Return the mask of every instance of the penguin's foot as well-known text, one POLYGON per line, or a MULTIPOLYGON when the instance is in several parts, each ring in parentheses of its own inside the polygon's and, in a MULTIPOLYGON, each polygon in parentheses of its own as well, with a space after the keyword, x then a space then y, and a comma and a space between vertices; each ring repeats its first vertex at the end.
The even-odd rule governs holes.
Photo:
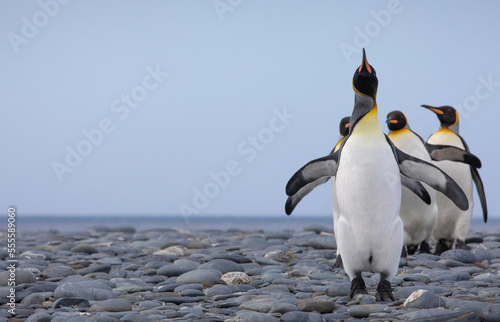
POLYGON ((407 249, 409 255, 413 255, 415 254, 418 247, 418 245, 409 245, 408 244, 407 249))
POLYGON ((353 298, 358 294, 368 294, 365 283, 362 277, 360 276, 356 276, 351 282, 351 287, 349 295, 352 299, 353 298))
POLYGON ((472 248, 468 246, 464 241, 457 239, 456 241, 455 248, 458 249, 470 250, 472 248))
POLYGON ((401 254, 401 257, 407 257, 408 253, 407 255, 406 247, 404 246, 403 246, 401 254))
POLYGON ((391 283, 385 279, 381 279, 377 287, 376 300, 379 301, 395 301, 392 291, 391 283))
POLYGON ((450 248, 448 245, 446 240, 445 239, 441 239, 437 242, 434 253, 436 255, 440 255, 445 251, 449 250, 450 248))
POLYGON ((426 253, 430 254, 431 252, 430 246, 426 241, 422 241, 420 245, 420 253, 426 253))
POLYGON ((334 265, 333 264, 333 268, 343 268, 343 264, 342 259, 340 254, 336 257, 336 261, 334 265))

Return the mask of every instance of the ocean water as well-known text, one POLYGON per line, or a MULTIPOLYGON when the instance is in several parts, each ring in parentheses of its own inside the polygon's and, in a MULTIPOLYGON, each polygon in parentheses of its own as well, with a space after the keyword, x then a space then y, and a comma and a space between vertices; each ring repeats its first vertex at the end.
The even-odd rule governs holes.
MULTIPOLYGON (((226 230, 232 228, 246 230, 259 230, 276 231, 285 229, 298 231, 311 224, 317 224, 333 228, 333 215, 317 216, 287 216, 283 213, 283 216, 225 216, 180 216, 171 215, 159 216, 138 215, 130 216, 108 215, 98 216, 94 215, 88 216, 81 215, 75 216, 19 215, 16 218, 17 231, 47 231, 51 229, 62 231, 76 231, 97 226, 115 227, 128 226, 135 227, 137 231, 153 229, 181 229, 186 230, 211 229, 226 230)), ((473 218, 470 230, 475 231, 500 231, 500 218, 490 218, 486 224, 481 218, 473 218)), ((7 223, 6 216, 0 223, 0 230, 5 231, 7 223)))

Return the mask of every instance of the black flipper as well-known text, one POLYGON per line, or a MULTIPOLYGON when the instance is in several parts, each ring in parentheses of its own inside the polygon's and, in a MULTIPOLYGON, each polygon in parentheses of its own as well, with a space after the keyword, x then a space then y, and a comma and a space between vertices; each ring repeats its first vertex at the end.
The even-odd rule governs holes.
POLYGON ((485 224, 487 221, 487 214, 488 216, 487 210, 487 206, 485 193, 483 184, 478 172, 479 171, 475 168, 471 167, 471 170, 472 178, 476 186, 476 187, 480 200, 483 211, 483 217, 485 224))
POLYGON ((456 206, 462 210, 466 210, 469 208, 469 204, 466 195, 456 182, 449 176, 441 170, 432 164, 407 154, 395 147, 392 143, 399 166, 400 172, 411 179, 420 181, 427 184, 431 187, 447 196, 456 206))
POLYGON ((293 211, 298 203, 308 194, 315 188, 320 185, 325 183, 331 178, 329 177, 323 177, 319 179, 308 184, 307 184, 303 187, 296 193, 288 198, 285 205, 285 210, 287 215, 290 215, 293 211))
POLYGON ((423 201, 428 205, 432 202, 431 201, 430 197, 427 191, 422 185, 420 182, 409 178, 402 174, 401 175, 401 184, 410 190, 415 194, 423 201))
POLYGON ((426 142, 425 146, 430 155, 433 160, 438 161, 442 161, 444 160, 460 162, 468 164, 475 168, 481 168, 481 162, 479 158, 467 151, 453 146, 445 145, 435 145, 427 143, 426 142))
POLYGON ((301 189, 307 185, 321 178, 327 177, 331 177, 335 176, 338 168, 338 162, 339 150, 334 153, 324 157, 311 161, 305 165, 294 174, 289 181, 286 186, 286 194, 289 196, 293 196, 301 189))

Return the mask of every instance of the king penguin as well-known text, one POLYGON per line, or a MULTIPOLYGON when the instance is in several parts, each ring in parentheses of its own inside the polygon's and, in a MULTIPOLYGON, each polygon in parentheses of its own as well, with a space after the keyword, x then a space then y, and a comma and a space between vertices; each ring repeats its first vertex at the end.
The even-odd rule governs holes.
MULTIPOLYGON (((438 221, 434 232, 433 237, 436 242, 435 254, 439 254, 453 247, 455 241, 455 247, 461 249, 470 249, 465 243, 465 239, 469 230, 471 221, 473 208, 472 181, 475 183, 483 210, 483 218, 485 223, 487 220, 487 206, 483 183, 480 177, 477 169, 480 165, 476 167, 458 162, 446 161, 435 161, 434 164, 444 171, 458 183, 467 196, 470 207, 465 210, 459 209, 440 194, 437 194, 436 201, 438 208, 438 221)), ((459 134, 459 116, 457 111, 453 107, 449 106, 434 107, 427 105, 421 106, 435 112, 441 124, 439 129, 428 138, 427 142, 431 144, 444 144, 454 146, 469 152, 469 147, 463 138, 459 134)))
MULTIPOLYGON (((402 188, 401 207, 399 213, 404 225, 404 235, 402 256, 414 254, 420 245, 420 253, 430 253, 430 240, 434 231, 437 222, 438 210, 436 203, 435 204, 436 191, 424 183, 424 187, 429 194, 431 202, 428 204, 423 201, 409 189, 405 187, 402 188)), ((389 130, 388 136, 397 148, 408 154, 431 163, 431 158, 421 137, 412 131, 408 123, 406 116, 400 111, 392 111, 387 116, 386 122, 389 130)))
POLYGON ((451 199, 462 209, 468 209, 467 198, 462 190, 450 177, 433 165, 400 151, 382 131, 378 119, 376 97, 378 82, 375 69, 368 63, 364 49, 361 65, 356 69, 352 83, 355 94, 355 105, 351 116, 349 133, 337 151, 332 154, 309 162, 296 172, 287 183, 286 192, 288 196, 292 196, 304 186, 323 177, 335 177, 336 201, 339 212, 336 233, 337 244, 340 249, 344 268, 351 281, 351 289, 349 295, 366 294, 367 290, 362 275, 363 270, 380 273, 380 281, 377 287, 376 300, 381 301, 394 300, 390 281, 394 278, 398 268, 403 241, 403 223, 399 216, 402 178, 406 177, 415 191, 420 191, 423 198, 429 201, 429 196, 419 181, 424 182, 447 195, 451 199))

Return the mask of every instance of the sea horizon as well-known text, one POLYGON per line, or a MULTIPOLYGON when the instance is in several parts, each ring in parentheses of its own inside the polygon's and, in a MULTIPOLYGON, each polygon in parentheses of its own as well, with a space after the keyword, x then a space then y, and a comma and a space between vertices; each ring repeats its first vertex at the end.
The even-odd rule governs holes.
MULTIPOLYGON (((77 231, 99 226, 113 228, 128 226, 133 227, 138 231, 157 229, 209 230, 225 230, 229 229, 274 231, 283 230, 300 230, 309 225, 320 225, 333 228, 333 215, 294 216, 262 215, 178 215, 115 215, 21 215, 16 218, 16 227, 18 232, 28 231, 45 231, 49 230, 68 231, 77 231)), ((500 230, 500 218, 492 217, 485 224, 482 218, 472 218, 470 230, 483 232, 500 230)), ((3 231, 7 224, 6 218, 0 224, 3 231)))

